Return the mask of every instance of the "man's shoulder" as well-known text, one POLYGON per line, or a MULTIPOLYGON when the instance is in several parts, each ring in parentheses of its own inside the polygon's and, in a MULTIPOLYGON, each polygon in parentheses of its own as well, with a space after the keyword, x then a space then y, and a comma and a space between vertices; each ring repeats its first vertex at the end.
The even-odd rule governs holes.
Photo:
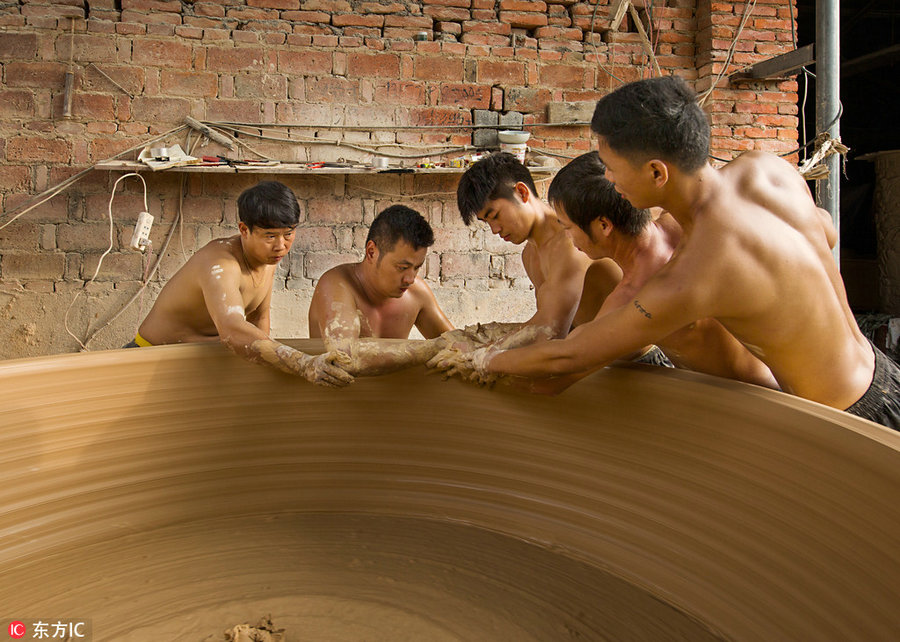
POLYGON ((355 263, 344 263, 333 267, 324 272, 319 278, 315 287, 315 291, 328 290, 343 285, 348 285, 355 290, 356 284, 353 274, 355 263))
POLYGON ((235 267, 240 267, 240 262, 237 248, 234 242, 234 237, 226 237, 224 238, 214 239, 195 252, 186 264, 194 268, 202 267, 206 266, 211 268, 217 265, 222 268, 235 267))

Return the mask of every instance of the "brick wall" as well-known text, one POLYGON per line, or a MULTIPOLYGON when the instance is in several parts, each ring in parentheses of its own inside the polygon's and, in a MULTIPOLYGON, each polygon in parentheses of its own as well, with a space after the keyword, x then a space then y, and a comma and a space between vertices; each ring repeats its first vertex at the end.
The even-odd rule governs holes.
MULTIPOLYGON (((188 115, 200 120, 286 125, 278 134, 315 141, 289 143, 241 137, 254 151, 285 160, 370 160, 372 148, 404 155, 459 147, 496 145, 495 132, 471 125, 526 126, 532 131, 531 150, 565 160, 592 147, 587 126, 546 126, 548 105, 595 100, 623 82, 651 75, 651 64, 630 17, 613 33, 606 2, 502 0, 244 0, 183 2, 176 0, 25 1, 0 7, 0 225, 22 202, 82 170, 181 124, 188 115), (63 86, 70 63, 75 76, 72 118, 63 118, 63 86), (424 31, 428 41, 413 39, 424 31)), ((306 310, 316 278, 331 265, 360 258, 367 224, 387 204, 405 203, 424 213, 435 229, 437 241, 426 262, 425 275, 453 322, 460 324, 489 319, 520 320, 530 316, 534 301, 515 248, 479 228, 464 228, 455 207, 456 175, 313 176, 277 175, 297 193, 303 213, 299 237, 276 282, 272 332, 277 336, 306 336, 306 310)), ((66 309, 71 330, 80 338, 106 323, 137 290, 145 267, 142 256, 127 249, 136 216, 144 208, 139 180, 128 179, 114 201, 113 250, 104 260, 96 282, 81 291, 109 242, 107 203, 117 172, 96 171, 0 231, 0 356, 9 357, 72 351, 78 344, 63 328, 66 309)), ((237 195, 261 176, 147 174, 149 210, 155 217, 153 244, 158 249, 175 216, 184 176, 184 220, 145 295, 92 341, 91 348, 116 347, 129 338, 157 292, 190 253, 210 239, 235 232, 237 195)), ((746 4, 703 0, 658 0, 638 10, 663 72, 679 74, 706 92, 722 69, 746 4)), ((716 157, 727 158, 749 148, 789 153, 797 142, 797 85, 792 78, 730 86, 725 76, 707 98, 716 157)), ((727 71, 792 49, 790 0, 759 0, 746 24, 727 71)), ((212 144, 195 153, 216 153, 222 149, 212 144)))

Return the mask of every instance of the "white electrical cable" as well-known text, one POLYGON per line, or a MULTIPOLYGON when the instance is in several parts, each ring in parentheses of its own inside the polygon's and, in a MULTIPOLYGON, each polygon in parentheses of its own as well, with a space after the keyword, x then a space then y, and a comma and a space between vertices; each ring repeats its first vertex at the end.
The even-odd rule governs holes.
POLYGON ((144 211, 148 211, 147 192, 147 185, 145 180, 140 174, 132 172, 119 177, 115 182, 113 186, 108 205, 109 235, 109 245, 105 252, 100 256, 94 273, 90 279, 84 283, 83 287, 77 293, 67 308, 64 318, 64 326, 68 334, 76 340, 83 350, 87 350, 86 343, 81 341, 70 329, 68 323, 68 319, 70 311, 81 294, 86 290, 89 285, 95 281, 98 275, 103 261, 108 254, 112 251, 114 242, 114 224, 112 212, 112 206, 117 188, 120 182, 129 177, 134 176, 139 178, 143 184, 143 191, 144 211))

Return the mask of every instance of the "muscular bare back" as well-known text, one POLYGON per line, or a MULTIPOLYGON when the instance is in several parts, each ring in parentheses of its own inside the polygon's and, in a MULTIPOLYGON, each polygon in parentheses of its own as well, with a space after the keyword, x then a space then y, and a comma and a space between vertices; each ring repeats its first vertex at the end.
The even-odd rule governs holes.
POLYGON ((240 235, 213 240, 194 254, 168 282, 160 292, 153 307, 138 331, 147 341, 155 345, 178 343, 215 341, 219 339, 218 331, 210 313, 210 307, 223 307, 223 313, 241 315, 266 333, 269 331, 268 308, 262 305, 270 295, 276 265, 264 265, 251 274, 242 255, 240 235), (207 301, 204 292, 204 284, 214 280, 226 279, 231 275, 238 275, 242 307, 234 306, 232 301, 207 301), (258 318, 261 309, 266 309, 265 318, 258 318))
POLYGON ((700 196, 692 205, 687 239, 661 275, 647 304, 666 287, 677 290, 679 303, 686 303, 696 317, 713 316, 770 368, 784 391, 842 409, 851 406, 865 391, 872 377, 873 353, 854 321, 829 245, 835 231, 824 213, 815 206, 805 182, 788 163, 772 155, 752 151, 721 169, 702 172, 700 196))

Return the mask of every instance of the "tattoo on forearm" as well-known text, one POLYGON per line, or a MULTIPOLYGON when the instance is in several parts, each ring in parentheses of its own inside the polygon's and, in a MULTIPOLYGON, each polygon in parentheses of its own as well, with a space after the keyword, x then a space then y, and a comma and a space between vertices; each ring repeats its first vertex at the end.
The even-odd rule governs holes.
POLYGON ((634 307, 642 314, 647 318, 650 319, 652 318, 652 315, 641 305, 636 298, 633 303, 634 307))

